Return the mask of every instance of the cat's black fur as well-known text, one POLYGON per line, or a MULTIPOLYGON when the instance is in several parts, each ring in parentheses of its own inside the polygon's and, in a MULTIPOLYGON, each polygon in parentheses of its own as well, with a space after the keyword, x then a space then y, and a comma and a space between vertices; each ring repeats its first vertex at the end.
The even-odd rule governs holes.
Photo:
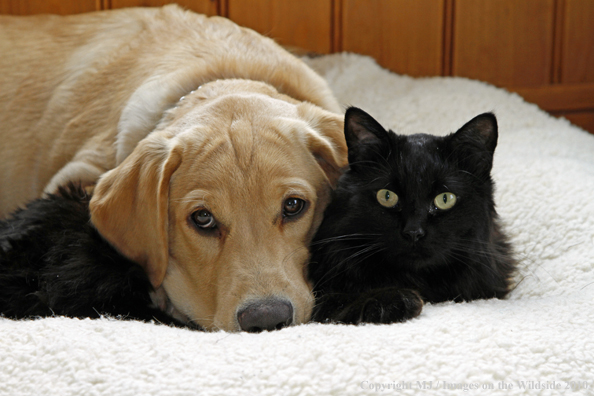
POLYGON ((89 203, 90 198, 82 188, 71 186, 61 190, 59 194, 36 200, 23 209, 16 212, 8 219, 0 222, 0 315, 14 319, 60 315, 83 318, 97 318, 103 315, 126 319, 133 319, 150 322, 155 321, 177 326, 187 326, 153 306, 149 294, 153 289, 147 276, 141 267, 122 256, 104 240, 90 222, 89 203))
POLYGON ((349 151, 349 168, 339 181, 333 200, 326 210, 324 220, 313 242, 311 263, 309 270, 316 298, 313 320, 352 323, 368 322, 385 323, 404 321, 421 313, 423 302, 463 301, 506 296, 515 265, 510 246, 500 228, 493 198, 494 184, 491 177, 492 162, 498 136, 496 118, 491 112, 477 116, 455 133, 442 137, 420 134, 406 136, 388 132, 368 114, 358 108, 348 108, 345 117, 345 135, 349 151), (446 192, 455 194, 458 198, 453 207, 447 210, 438 209, 434 200, 438 195, 446 192), (377 193, 385 188, 398 196, 398 203, 392 208, 381 206, 377 193))

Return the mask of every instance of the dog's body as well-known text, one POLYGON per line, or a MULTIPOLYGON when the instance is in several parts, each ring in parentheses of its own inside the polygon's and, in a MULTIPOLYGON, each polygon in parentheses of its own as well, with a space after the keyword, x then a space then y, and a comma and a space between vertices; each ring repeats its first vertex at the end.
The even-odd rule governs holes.
POLYGON ((9 219, 0 222, 0 314, 16 319, 57 315, 83 318, 88 317, 95 318, 106 315, 118 318, 157 322, 179 326, 184 324, 167 313, 168 307, 156 307, 149 296, 153 289, 147 276, 141 267, 122 256, 105 241, 91 224, 88 206, 90 198, 82 188, 60 188, 59 194, 31 202, 26 209, 17 210, 9 219))
POLYGON ((19 206, 40 196, 42 192, 55 192, 58 186, 74 181, 92 184, 104 173, 120 164, 133 150, 139 142, 155 129, 164 112, 201 85, 220 79, 236 78, 264 82, 297 101, 308 101, 331 111, 340 112, 329 90, 320 77, 274 43, 223 18, 201 16, 171 6, 160 9, 131 9, 66 16, 0 17, 0 125, 3 142, 0 148, 0 219, 19 206))
POLYGON ((304 64, 270 40, 219 17, 207 18, 169 5, 160 9, 129 9, 72 16, 0 17, 0 163, 0 218, 45 193, 52 193, 69 182, 96 185, 90 207, 92 224, 111 245, 145 270, 155 291, 153 299, 170 299, 178 317, 210 329, 236 330, 262 326, 248 324, 272 311, 289 324, 308 320, 314 300, 305 273, 309 243, 320 222, 333 185, 347 161, 339 107, 325 82, 304 64))

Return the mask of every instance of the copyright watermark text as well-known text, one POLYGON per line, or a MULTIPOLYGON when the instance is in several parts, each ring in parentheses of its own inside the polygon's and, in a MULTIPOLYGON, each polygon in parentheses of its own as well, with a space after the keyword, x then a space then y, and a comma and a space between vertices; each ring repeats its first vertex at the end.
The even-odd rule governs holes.
POLYGON ((564 391, 579 391, 587 389, 594 389, 594 385, 588 381, 537 381, 533 380, 517 381, 479 382, 453 382, 441 380, 421 381, 406 381, 378 382, 365 380, 360 382, 359 386, 362 389, 375 392, 397 392, 410 389, 430 391, 435 390, 468 391, 472 391, 507 390, 519 389, 522 390, 547 390, 545 389, 564 391))

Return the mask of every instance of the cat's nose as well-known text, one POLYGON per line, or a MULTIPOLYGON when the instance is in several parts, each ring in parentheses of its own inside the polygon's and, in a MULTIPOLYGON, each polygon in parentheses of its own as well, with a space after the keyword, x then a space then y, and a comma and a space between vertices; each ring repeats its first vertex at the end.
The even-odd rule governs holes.
POLYGON ((408 239, 413 242, 417 242, 417 241, 425 236, 425 231, 420 227, 416 228, 410 229, 405 229, 403 232, 404 236, 408 239))

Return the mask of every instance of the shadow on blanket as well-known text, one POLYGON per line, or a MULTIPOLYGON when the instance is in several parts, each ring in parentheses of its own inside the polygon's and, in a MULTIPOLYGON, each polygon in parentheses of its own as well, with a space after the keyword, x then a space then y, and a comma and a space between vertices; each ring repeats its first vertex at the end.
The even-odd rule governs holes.
POLYGON ((188 327, 154 306, 149 294, 153 289, 147 276, 140 266, 122 256, 104 240, 90 222, 89 204, 90 196, 80 187, 70 186, 60 190, 59 194, 34 201, 25 208, 16 212, 7 221, 0 221, 0 313, 7 317, 16 319, 60 315, 83 318, 96 318, 106 315, 124 319, 133 319, 147 322, 154 321, 180 327, 188 327))

